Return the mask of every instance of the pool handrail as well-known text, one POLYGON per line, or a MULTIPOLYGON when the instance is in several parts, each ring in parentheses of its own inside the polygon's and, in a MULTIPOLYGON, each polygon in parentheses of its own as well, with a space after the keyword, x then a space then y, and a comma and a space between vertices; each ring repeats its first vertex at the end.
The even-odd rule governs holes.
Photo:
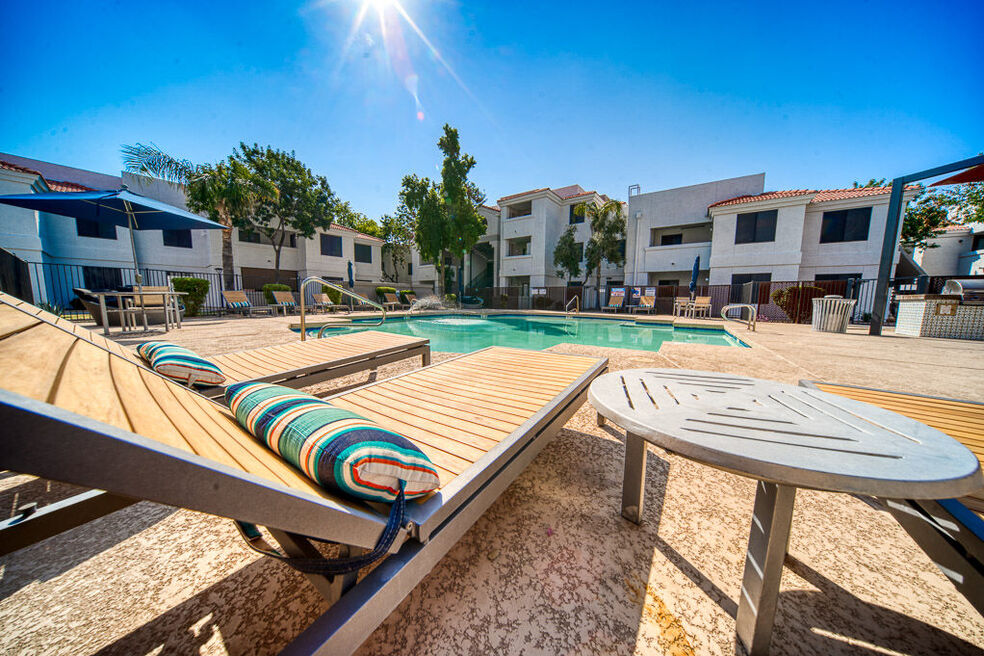
POLYGON ((568 300, 565 306, 565 312, 568 316, 573 313, 580 313, 580 296, 575 296, 568 300), (572 303, 577 307, 572 312, 571 308, 572 303))
POLYGON ((757 310, 756 306, 751 304, 742 304, 738 303, 725 305, 721 310, 721 317, 726 321, 735 321, 746 325, 746 329, 750 330, 754 332, 756 330, 757 310), (741 318, 741 309, 749 309, 750 317, 747 321, 741 318), (737 318, 727 316, 728 311, 733 309, 739 309, 739 315, 737 318))
MULTIPOLYGON (((377 308, 383 313, 377 323, 371 324, 373 326, 379 326, 386 320, 386 310, 384 306, 361 295, 334 283, 317 276, 311 276, 304 279, 299 289, 300 302, 299 306, 300 310, 300 337, 301 341, 306 341, 306 323, 305 290, 308 284, 316 282, 335 290, 360 302, 377 308)), ((326 324, 320 327, 317 337, 320 339, 323 335, 326 328, 330 327, 330 324, 326 324)))

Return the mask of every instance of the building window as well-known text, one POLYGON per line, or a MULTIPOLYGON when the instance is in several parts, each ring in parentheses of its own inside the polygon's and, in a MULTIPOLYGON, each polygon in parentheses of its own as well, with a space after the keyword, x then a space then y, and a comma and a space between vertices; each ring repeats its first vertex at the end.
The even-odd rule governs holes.
POLYGON ((354 253, 356 262, 361 263, 372 263, 372 245, 356 243, 354 253))
POLYGON ((984 250, 984 234, 978 234, 973 236, 972 250, 984 250))
POLYGON ((626 252, 626 239, 621 239, 618 243, 618 251, 620 255, 624 260, 626 252))
POLYGON ((162 230, 163 236, 163 246, 183 248, 193 248, 191 229, 188 230, 162 230))
POLYGON ((117 238, 115 225, 77 218, 76 221, 77 235, 81 237, 86 237, 103 239, 116 240, 117 238))
POLYGON ((286 233, 285 247, 293 248, 297 247, 297 233, 286 233))
POLYGON ((508 256, 522 256, 529 255, 529 248, 531 241, 531 237, 522 237, 524 238, 511 239, 507 240, 508 250, 507 252, 508 256))
POLYGON ((775 242, 775 235, 778 210, 765 211, 737 214, 735 244, 767 242, 775 242))
POLYGON ((342 241, 341 236, 325 234, 320 234, 320 247, 322 256, 338 257, 342 257, 342 241))
POLYGON ((664 279, 660 279, 662 280, 658 280, 657 286, 679 286, 679 280, 673 279, 675 280, 664 279))
POLYGON ((853 241, 867 241, 871 214, 871 207, 855 208, 844 210, 825 212, 822 219, 820 243, 827 243, 853 241))
POLYGON ((584 222, 586 218, 582 215, 579 216, 575 211, 576 205, 569 205, 569 225, 585 223, 584 222))
POLYGON ((746 274, 732 274, 732 278, 731 285, 742 285, 751 282, 771 282, 771 273, 756 273, 746 274))
POLYGON ((249 230, 237 229, 238 239, 240 242, 257 244, 261 243, 260 240, 260 234, 257 232, 247 231, 249 230))
POLYGON ((678 233, 676 234, 665 234, 661 236, 660 241, 660 246, 682 245, 682 233, 678 233))
POLYGON ((90 290, 99 290, 116 289, 122 286, 122 270, 118 268, 82 266, 83 279, 85 287, 90 290))
POLYGON ((585 260, 584 259, 584 242, 575 242, 575 245, 578 250, 579 254, 578 262, 585 260))
POLYGON ((412 276, 413 272, 413 267, 412 262, 407 262, 407 274, 408 276, 412 276))
POLYGON ((815 274, 815 281, 843 281, 862 278, 862 273, 849 273, 845 274, 841 273, 836 273, 834 274, 815 274))

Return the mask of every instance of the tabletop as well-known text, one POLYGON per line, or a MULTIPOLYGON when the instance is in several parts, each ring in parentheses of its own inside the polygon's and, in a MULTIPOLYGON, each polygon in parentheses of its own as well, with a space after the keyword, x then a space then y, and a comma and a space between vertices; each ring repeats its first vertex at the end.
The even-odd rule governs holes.
POLYGON ((674 369, 636 369, 611 372, 593 381, 588 398, 599 414, 649 442, 699 462, 755 478, 793 486, 895 498, 932 499, 959 497, 983 488, 984 482, 977 459, 966 447, 944 433, 906 417, 864 403, 812 389, 724 373, 674 369))
POLYGON ((165 295, 178 296, 187 295, 187 292, 171 291, 93 291, 88 293, 90 293, 94 296, 144 296, 165 295))

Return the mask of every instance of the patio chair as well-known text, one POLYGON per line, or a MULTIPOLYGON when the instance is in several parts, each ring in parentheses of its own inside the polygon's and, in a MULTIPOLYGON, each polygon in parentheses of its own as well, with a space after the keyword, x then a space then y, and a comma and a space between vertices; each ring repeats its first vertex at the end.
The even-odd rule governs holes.
MULTIPOLYGON (((879 500, 906 531, 937 565, 943 573, 980 613, 984 613, 984 521, 977 513, 984 512, 984 490, 960 499, 926 500, 883 499, 879 500)), ((803 380, 801 385, 871 404, 914 419, 949 435, 966 446, 984 463, 984 404, 980 403, 847 385, 803 380)))
POLYGON ((708 319, 710 316, 712 305, 710 297, 696 297, 691 306, 692 316, 695 317, 701 316, 708 319))
MULTIPOLYGON (((166 315, 166 323, 174 323, 180 328, 184 310, 177 304, 177 300, 172 298, 170 303, 163 293, 159 296, 148 296, 124 298, 125 305, 129 310, 133 310, 134 320, 144 307, 149 319, 155 315, 166 315)), ((169 286, 145 286, 141 287, 144 293, 167 292, 171 291, 169 286)))
POLYGON ((655 310, 655 296, 640 296, 638 305, 633 309, 637 312, 653 313, 655 310))
POLYGON ((384 293, 383 296, 384 300, 382 304, 389 310, 403 309, 408 306, 400 302, 396 294, 392 293, 384 293))
POLYGON ((673 316, 681 316, 685 315, 687 308, 690 303, 690 298, 686 296, 682 297, 675 297, 673 305, 673 316))
POLYGON ((275 309, 269 305, 261 306, 256 306, 251 304, 244 290, 234 290, 232 291, 222 291, 222 295, 230 311, 240 313, 246 316, 252 316, 253 312, 259 312, 272 315, 275 309))
POLYGON ((623 309, 625 301, 625 296, 612 293, 609 296, 608 303, 602 307, 603 311, 607 311, 618 312, 623 309))
POLYGON ((324 311, 333 313, 339 311, 349 312, 349 308, 343 304, 337 304, 333 302, 329 294, 325 293, 315 293, 313 296, 315 309, 319 309, 324 311))
POLYGON ((414 292, 404 292, 404 297, 408 305, 408 306, 412 306, 418 299, 414 292))
POLYGON ((292 292, 288 291, 271 291, 275 301, 275 307, 283 310, 284 316, 290 313, 297 311, 297 304, 292 292))
MULTIPOLYGON (((105 347, 76 333, 70 322, 52 321, 32 307, 2 295, 0 307, 0 420, 5 428, 0 444, 0 459, 9 470, 91 488, 89 492, 11 519, 0 527, 0 553, 13 551, 143 499, 235 520, 252 547, 259 545, 255 525, 265 526, 289 557, 304 557, 307 572, 330 570, 311 540, 336 542, 345 553, 376 547, 387 523, 387 510, 321 489, 242 429, 228 409, 121 356, 118 345, 105 347), (44 359, 24 359, 25 347, 45 354, 44 359)), ((305 574, 332 606, 296 639, 288 651, 345 654, 354 651, 449 550, 583 404, 591 381, 606 370, 607 360, 496 346, 327 398, 335 405, 352 410, 406 436, 428 455, 439 471, 441 486, 436 493, 407 503, 405 521, 387 550, 386 560, 359 580, 354 574, 305 574)))

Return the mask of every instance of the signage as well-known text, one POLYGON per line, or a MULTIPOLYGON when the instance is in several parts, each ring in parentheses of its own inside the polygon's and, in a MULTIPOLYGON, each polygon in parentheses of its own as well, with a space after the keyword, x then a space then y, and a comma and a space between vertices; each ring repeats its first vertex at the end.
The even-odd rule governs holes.
POLYGON ((934 314, 938 316, 956 316, 957 312, 958 302, 954 301, 942 301, 944 302, 937 303, 934 310, 934 314))

